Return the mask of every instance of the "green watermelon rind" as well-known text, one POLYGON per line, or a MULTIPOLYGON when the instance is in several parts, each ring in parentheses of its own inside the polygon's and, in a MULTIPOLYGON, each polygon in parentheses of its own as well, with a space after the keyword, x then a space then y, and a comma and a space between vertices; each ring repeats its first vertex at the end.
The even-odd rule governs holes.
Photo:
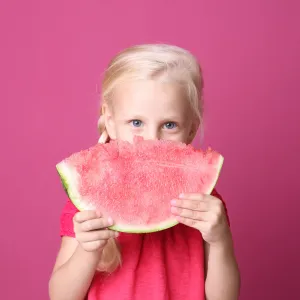
POLYGON ((109 229, 120 232, 131 233, 149 233, 161 231, 172 227, 178 224, 178 221, 174 218, 170 218, 166 220, 161 222, 157 225, 145 226, 132 226, 124 224, 112 225, 114 226, 109 227, 109 229))
MULTIPOLYGON (((78 192, 76 187, 76 183, 72 184, 71 179, 72 175, 70 174, 74 174, 76 176, 76 173, 70 169, 70 168, 64 161, 56 165, 56 168, 60 177, 63 187, 69 198, 75 206, 80 211, 84 209, 81 204, 80 200, 81 198, 79 192, 78 192)), ((75 179, 76 182, 76 177, 75 179)))
MULTIPOLYGON (((81 200, 82 198, 76 187, 78 184, 77 182, 78 174, 76 170, 70 166, 64 161, 62 161, 55 166, 61 179, 62 184, 66 193, 76 208, 80 211, 88 210, 94 207, 84 207, 81 200)), ((136 225, 131 225, 123 224, 119 223, 108 228, 119 232, 134 233, 148 233, 160 231, 170 228, 178 224, 178 222, 174 217, 163 221, 157 224, 153 224, 144 226, 136 225)), ((211 194, 218 180, 224 161, 224 157, 220 154, 219 162, 214 165, 218 170, 216 174, 215 179, 208 188, 205 194, 211 194)))

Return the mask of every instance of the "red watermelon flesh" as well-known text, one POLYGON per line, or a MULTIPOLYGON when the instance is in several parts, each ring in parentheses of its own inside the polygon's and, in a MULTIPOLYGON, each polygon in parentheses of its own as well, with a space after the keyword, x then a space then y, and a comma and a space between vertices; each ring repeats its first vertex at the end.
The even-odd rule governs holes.
POLYGON ((57 168, 65 189, 70 199, 79 210, 99 210, 103 215, 112 217, 115 223, 111 228, 118 231, 138 233, 159 231, 173 226, 178 223, 170 211, 170 201, 178 197, 180 193, 199 193, 210 194, 216 184, 223 162, 223 156, 209 148, 207 151, 197 150, 190 145, 171 141, 157 140, 144 140, 140 138, 135 138, 133 144, 122 141, 112 141, 106 144, 98 144, 88 149, 74 154, 57 164, 57 168))

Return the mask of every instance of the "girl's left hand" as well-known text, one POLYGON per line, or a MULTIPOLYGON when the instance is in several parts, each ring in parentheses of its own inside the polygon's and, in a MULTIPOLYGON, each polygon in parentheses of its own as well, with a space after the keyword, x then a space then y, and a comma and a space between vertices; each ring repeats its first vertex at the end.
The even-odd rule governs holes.
POLYGON ((203 238, 208 244, 213 245, 221 243, 227 240, 230 236, 230 231, 224 206, 221 200, 210 195, 194 194, 181 194, 178 199, 171 200, 171 211, 177 218, 179 222, 199 230, 201 233, 203 238))

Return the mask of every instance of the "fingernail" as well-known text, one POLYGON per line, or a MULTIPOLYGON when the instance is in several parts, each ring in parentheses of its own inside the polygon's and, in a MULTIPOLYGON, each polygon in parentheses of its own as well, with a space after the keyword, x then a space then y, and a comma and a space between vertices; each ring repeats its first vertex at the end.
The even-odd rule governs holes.
POLYGON ((182 192, 179 196, 179 198, 184 198, 184 194, 182 192))
POLYGON ((118 237, 119 236, 119 232, 115 232, 115 237, 118 237))
POLYGON ((171 201, 171 205, 176 205, 176 200, 174 199, 172 200, 171 201))
POLYGON ((96 210, 96 214, 99 219, 101 216, 101 212, 97 211, 96 210))
POLYGON ((111 217, 108 218, 108 223, 109 225, 113 225, 113 221, 111 217))

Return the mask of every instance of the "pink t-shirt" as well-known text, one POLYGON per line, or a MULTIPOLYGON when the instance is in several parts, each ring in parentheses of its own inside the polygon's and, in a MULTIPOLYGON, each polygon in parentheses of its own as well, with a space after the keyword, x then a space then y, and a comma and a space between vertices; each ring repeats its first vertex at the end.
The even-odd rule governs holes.
MULTIPOLYGON (((171 228, 160 232, 144 234, 134 234, 120 233, 118 239, 121 247, 122 255, 122 266, 111 274, 96 273, 93 281, 90 287, 87 298, 89 300, 205 300, 204 281, 204 250, 202 237, 199 231, 181 224, 179 224, 171 228)), ((61 236, 69 236, 74 237, 73 224, 72 219, 77 210, 69 200, 65 206, 61 216, 61 236)), ((215 190, 212 194, 221 199, 215 190)))

